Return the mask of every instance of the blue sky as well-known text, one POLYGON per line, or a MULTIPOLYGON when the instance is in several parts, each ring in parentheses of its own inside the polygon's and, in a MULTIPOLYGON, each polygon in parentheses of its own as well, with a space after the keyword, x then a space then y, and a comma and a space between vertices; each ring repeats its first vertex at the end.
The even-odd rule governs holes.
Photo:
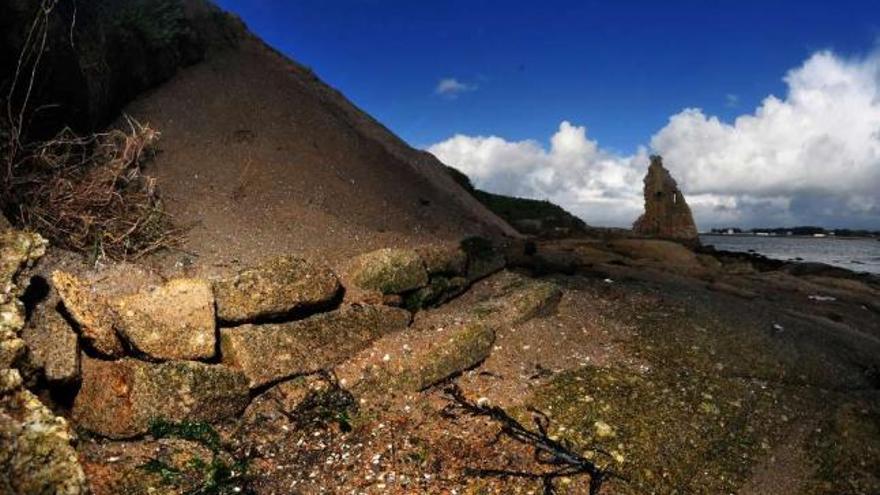
POLYGON ((594 224, 628 226, 641 209, 640 187, 649 152, 661 152, 689 199, 700 227, 812 224, 880 228, 880 42, 880 2, 847 0, 829 1, 540 1, 217 0, 221 6, 240 15, 254 33, 297 61, 311 67, 324 80, 414 146, 424 148, 467 173, 479 187, 501 193, 553 200, 594 224))
POLYGON ((726 118, 756 106, 766 95, 783 93, 782 74, 816 50, 829 48, 843 54, 864 52, 880 37, 880 9, 876 1, 638 1, 501 1, 257 0, 220 0, 219 5, 240 15, 250 28, 278 49, 316 70, 317 74, 414 146, 427 146, 457 133, 498 135, 517 140, 549 135, 563 118, 580 122, 607 148, 630 153, 683 107, 697 107, 726 118), (477 88, 450 100, 433 93, 442 78, 453 78, 477 88), (726 95, 736 96, 735 106, 726 95))

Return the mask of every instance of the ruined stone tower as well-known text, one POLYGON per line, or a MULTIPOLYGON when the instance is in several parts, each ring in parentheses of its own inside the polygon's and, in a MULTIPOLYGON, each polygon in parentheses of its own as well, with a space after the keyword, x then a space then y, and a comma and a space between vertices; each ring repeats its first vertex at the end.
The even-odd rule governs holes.
POLYGON ((644 183, 645 213, 633 224, 633 229, 636 234, 679 241, 689 245, 698 245, 699 241, 697 229, 690 209, 675 181, 663 166, 661 156, 653 155, 644 183))

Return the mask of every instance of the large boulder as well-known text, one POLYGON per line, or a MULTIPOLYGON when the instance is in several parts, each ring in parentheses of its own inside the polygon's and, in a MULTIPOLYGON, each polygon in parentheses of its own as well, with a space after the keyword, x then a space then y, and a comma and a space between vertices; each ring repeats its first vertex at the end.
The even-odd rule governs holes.
POLYGON ((473 319, 496 328, 515 325, 537 317, 546 316, 554 312, 563 296, 563 292, 560 286, 552 282, 525 277, 508 272, 503 272, 499 278, 499 283, 503 284, 497 296, 478 303, 472 309, 473 319))
POLYGON ((495 339, 495 332, 490 326, 479 323, 472 323, 447 331, 440 339, 432 335, 425 337, 430 338, 430 342, 423 346, 417 345, 413 347, 420 350, 404 356, 402 366, 396 370, 398 383, 410 391, 419 391, 434 385, 477 365, 487 358, 491 352, 495 339))
POLYGON ((77 276, 63 271, 55 271, 52 275, 53 284, 60 297, 67 312, 77 324, 84 343, 99 354, 109 357, 119 357, 124 355, 124 347, 114 328, 115 318, 110 302, 107 297, 92 288, 77 276))
POLYGON ((0 374, 0 493, 14 495, 48 494, 59 495, 76 495, 88 493, 85 477, 72 444, 75 437, 67 422, 62 418, 56 416, 37 399, 32 393, 25 389, 18 371, 13 369, 1 369, 0 374))
POLYGON ((640 235, 674 240, 693 245, 699 245, 698 232, 690 209, 682 193, 679 189, 675 181, 663 166, 661 156, 651 156, 651 161, 648 172, 644 180, 645 213, 637 219, 633 226, 633 230, 640 235))
POLYGON ((465 274, 467 267, 468 258, 465 252, 460 246, 452 244, 431 244, 422 246, 416 248, 416 251, 423 261, 428 275, 460 276, 465 274))
POLYGON ((42 369, 45 377, 49 382, 70 382, 79 377, 80 357, 80 352, 77 335, 74 331, 59 313, 53 309, 47 309, 38 314, 25 327, 22 332, 22 338, 27 345, 33 364, 42 369))
POLYGON ((463 277, 454 277, 448 278, 441 275, 437 275, 432 277, 427 285, 406 295, 404 302, 407 309, 414 311, 424 308, 440 305, 464 292, 468 286, 468 281, 463 277))
POLYGON ((92 432, 112 438, 128 438, 147 432, 151 423, 158 420, 169 421, 216 421, 235 416, 243 411, 249 400, 247 378, 239 371, 220 365, 213 365, 190 361, 173 361, 157 364, 148 363, 128 358, 116 361, 106 361, 84 358, 82 364, 82 386, 74 401, 73 417, 77 424, 92 432))
POLYGON ((352 260, 349 270, 349 276, 352 282, 361 289, 378 291, 384 294, 398 294, 420 288, 428 283, 428 275, 423 260, 415 250, 409 249, 384 248, 361 255, 352 260))
POLYGON ((339 281, 330 268, 301 258, 285 256, 272 259, 258 267, 244 270, 232 277, 215 282, 214 289, 217 305, 218 318, 223 321, 237 323, 252 321, 282 316, 298 311, 327 306, 336 298, 340 290, 339 281))
POLYGON ((260 325, 248 325, 221 329, 221 351, 223 364, 243 370, 252 389, 288 377, 308 373, 328 368, 368 346, 374 340, 386 334, 406 328, 410 320, 409 312, 396 308, 369 305, 347 307, 291 323, 260 325))
POLYGON ((461 243, 462 250, 466 252, 468 259, 468 263, 466 273, 466 278, 471 282, 477 281, 501 270, 505 267, 507 262, 504 251, 490 240, 482 237, 471 237, 464 239, 461 243))
POLYGON ((214 299, 211 285, 203 279, 174 279, 161 286, 119 298, 114 301, 117 329, 135 350, 157 359, 205 359, 215 355, 215 328, 214 299))
POLYGON ((617 239, 609 242, 609 248, 634 260, 636 265, 647 266, 668 271, 682 272, 694 275, 700 275, 710 271, 693 251, 679 243, 666 240, 652 239, 617 239))

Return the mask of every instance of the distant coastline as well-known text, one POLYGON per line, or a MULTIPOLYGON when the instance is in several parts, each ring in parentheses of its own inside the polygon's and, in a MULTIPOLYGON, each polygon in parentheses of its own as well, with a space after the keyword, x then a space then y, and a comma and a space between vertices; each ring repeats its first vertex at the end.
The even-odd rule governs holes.
POLYGON ((819 227, 805 226, 797 227, 783 227, 743 229, 735 227, 714 228, 707 232, 701 232, 699 235, 761 237, 782 237, 805 238, 825 238, 880 239, 880 231, 876 230, 858 229, 827 229, 819 227))
POLYGON ((880 241, 880 234, 866 235, 838 235, 834 234, 822 235, 810 235, 782 234, 770 233, 764 234, 748 232, 732 233, 710 232, 701 232, 699 236, 724 237, 769 237, 800 238, 819 239, 823 238, 834 239, 856 239, 860 240, 869 239, 875 239, 880 241))

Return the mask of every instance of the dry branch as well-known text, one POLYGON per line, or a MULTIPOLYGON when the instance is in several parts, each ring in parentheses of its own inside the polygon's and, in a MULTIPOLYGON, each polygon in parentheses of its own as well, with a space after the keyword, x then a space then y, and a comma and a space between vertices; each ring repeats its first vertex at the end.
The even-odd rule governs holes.
MULTIPOLYGON (((468 415, 489 418, 502 426, 498 436, 506 436, 519 443, 531 446, 534 450, 536 459, 540 464, 553 466, 553 470, 546 472, 530 472, 501 469, 468 469, 465 474, 482 477, 521 478, 541 482, 545 495, 551 495, 556 493, 554 482, 557 478, 589 475, 589 495, 598 495, 604 482, 612 478, 624 479, 612 471, 601 468, 588 459, 573 451, 570 446, 550 438, 547 432, 549 420, 543 413, 533 409, 536 431, 526 427, 498 406, 483 405, 472 402, 466 398, 458 385, 452 384, 443 391, 450 403, 444 410, 445 414, 454 416, 455 411, 461 411, 468 415)), ((593 449, 597 454, 609 455, 600 449, 593 449)))
POLYGON ((178 234, 165 214, 155 188, 155 180, 140 173, 143 164, 151 155, 160 134, 150 127, 128 118, 129 131, 114 130, 81 138, 67 129, 53 139, 36 145, 26 153, 27 161, 19 170, 28 170, 26 175, 15 179, 14 191, 22 222, 27 226, 40 232, 57 245, 80 252, 91 252, 94 257, 105 256, 118 259, 132 259, 175 243, 178 234))

